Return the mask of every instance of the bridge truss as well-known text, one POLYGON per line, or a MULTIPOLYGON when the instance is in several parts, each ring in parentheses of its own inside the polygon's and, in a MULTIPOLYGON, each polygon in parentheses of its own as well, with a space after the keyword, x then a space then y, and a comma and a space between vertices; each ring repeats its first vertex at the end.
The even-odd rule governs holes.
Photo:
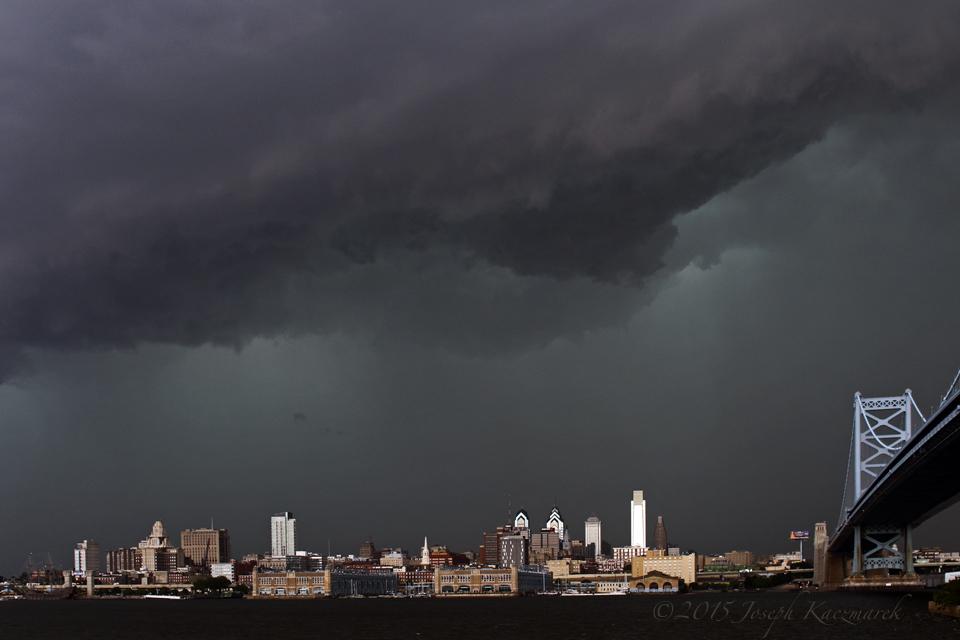
MULTIPOLYGON (((858 391, 854 396, 853 407, 854 419, 838 528, 844 524, 857 503, 891 461, 909 442, 914 432, 916 416, 922 425, 926 420, 913 397, 911 390, 907 389, 902 396, 864 398, 858 391)), ((875 523, 868 526, 857 526, 854 530, 854 547, 853 574, 859 574, 868 569, 897 569, 912 573, 912 527, 891 523, 875 523)))

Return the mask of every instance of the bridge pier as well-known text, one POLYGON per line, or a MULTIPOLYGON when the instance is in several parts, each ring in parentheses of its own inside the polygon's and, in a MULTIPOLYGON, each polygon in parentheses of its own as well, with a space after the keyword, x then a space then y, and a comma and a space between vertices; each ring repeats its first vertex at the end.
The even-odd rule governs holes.
POLYGON ((901 536, 903 541, 903 574, 906 576, 915 576, 913 561, 913 553, 912 530, 913 528, 910 524, 902 528, 901 536))
POLYGON ((857 525, 853 527, 851 546, 847 550, 839 549, 830 550, 826 523, 816 523, 814 542, 814 582, 822 589, 866 589, 889 588, 907 589, 922 588, 923 584, 915 573, 912 558, 912 525, 902 527, 857 525))
POLYGON ((858 526, 854 526, 854 545, 852 567, 852 576, 859 577, 863 575, 863 561, 861 528, 858 526))

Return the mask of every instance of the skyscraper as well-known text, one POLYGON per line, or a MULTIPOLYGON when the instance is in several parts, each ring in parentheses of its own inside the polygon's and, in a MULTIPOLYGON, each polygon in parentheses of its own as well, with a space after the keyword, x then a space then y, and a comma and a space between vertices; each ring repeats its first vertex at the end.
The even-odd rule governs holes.
POLYGON ((662 515, 658 515, 654 535, 654 548, 663 551, 667 550, 668 542, 667 534, 662 515))
POLYGON ((74 574, 84 575, 87 570, 97 572, 101 570, 100 555, 100 549, 98 544, 92 540, 83 540, 75 545, 74 552, 74 574))
POLYGON ((646 547, 646 505, 643 492, 642 490, 634 490, 630 506, 631 540, 631 546, 646 547))
POLYGON ((500 546, 499 553, 499 560, 498 565, 501 567, 520 567, 528 564, 528 554, 529 552, 528 539, 521 535, 514 534, 502 536, 499 541, 500 546))
POLYGON ((184 565, 184 555, 181 549, 171 547, 162 522, 157 520, 153 525, 149 536, 137 545, 142 559, 142 569, 149 571, 165 571, 179 568, 184 565))
POLYGON ((230 557, 230 543, 229 534, 226 529, 201 528, 182 530, 180 535, 181 539, 181 547, 188 563, 194 566, 202 566, 209 567, 210 564, 227 562, 230 557))
POLYGON ((271 518, 271 556, 282 556, 295 555, 296 551, 296 520, 292 512, 283 512, 274 514, 271 518))
POLYGON ((359 551, 359 558, 364 559, 379 559, 379 554, 376 549, 374 542, 372 540, 368 540, 361 543, 359 551))
POLYGON ((514 528, 519 529, 529 529, 529 517, 524 509, 520 509, 515 515, 513 524, 514 528))
POLYGON ((538 532, 531 533, 528 556, 529 562, 542 565, 551 560, 559 559, 561 545, 558 533, 552 529, 543 529, 538 532))
POLYGON ((596 516, 590 516, 585 522, 585 534, 584 543, 586 547, 586 552, 592 559, 600 556, 602 552, 602 524, 600 519, 596 516), (593 550, 589 549, 591 544, 593 544, 593 550))
POLYGON ((561 542, 562 545, 565 540, 565 527, 564 522, 557 506, 553 507, 553 508, 545 526, 546 529, 552 529, 556 531, 561 542))

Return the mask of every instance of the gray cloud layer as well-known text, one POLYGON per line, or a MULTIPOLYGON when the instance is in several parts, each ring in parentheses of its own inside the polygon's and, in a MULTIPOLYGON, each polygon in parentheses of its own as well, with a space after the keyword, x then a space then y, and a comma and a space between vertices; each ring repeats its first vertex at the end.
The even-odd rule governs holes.
POLYGON ((0 374, 0 441, 6 479, 0 488, 0 523, 29 519, 32 532, 0 528, 3 567, 16 570, 25 555, 93 535, 105 545, 131 544, 159 516, 172 528, 201 525, 212 514, 232 530, 240 552, 264 548, 263 514, 292 507, 303 519, 305 546, 349 551, 370 532, 385 544, 419 545, 421 532, 458 547, 473 546, 479 529, 495 525, 508 495, 538 513, 559 497, 570 521, 599 511, 611 542, 624 542, 623 497, 645 487, 682 546, 718 551, 734 546, 774 551, 783 532, 834 515, 847 448, 850 392, 891 393, 910 385, 928 407, 952 373, 959 301, 948 294, 959 271, 956 160, 960 155, 957 85, 960 11, 955 2, 803 2, 533 2, 522 3, 170 2, 7 2, 0 23, 0 374), (253 453, 266 461, 283 457, 302 472, 297 482, 278 486, 236 468, 253 453), (560 460, 574 469, 518 482, 533 460, 560 460), (445 481, 462 470, 468 459, 492 461, 467 482, 445 481), (177 455, 145 454, 143 448, 172 442, 177 455), (84 474, 88 461, 108 465, 110 473, 84 474), (425 457, 434 462, 415 474, 410 465, 425 457), (78 479, 64 492, 62 469, 78 479))
MULTIPOLYGON (((322 3, 166 3, 162 8, 143 2, 11 3, 0 30, 2 212, 0 216, 0 346, 7 374, 21 349, 131 346, 143 342, 242 344, 254 336, 344 329, 379 332, 383 293, 427 273, 457 272, 471 291, 481 269, 500 268, 525 276, 635 284, 657 271, 676 234, 671 219, 820 138, 831 124, 856 113, 920 108, 952 87, 960 37, 955 3, 934 1, 907 13, 896 3, 707 3, 543 2, 515 4, 322 3), (343 295, 365 297, 350 314, 341 313, 343 295)), ((532 344, 612 320, 588 317, 549 324, 532 344)), ((433 327, 427 332, 455 349, 460 333, 433 327)), ((496 324, 481 345, 493 349, 504 332, 496 324)))
MULTIPOLYGON (((786 531, 836 516, 847 452, 852 392, 882 395, 911 387, 926 411, 951 377, 960 342, 953 319, 960 315, 960 300, 950 294, 960 262, 954 239, 960 235, 960 184, 951 178, 960 149, 960 131, 947 108, 941 113, 860 118, 831 130, 822 141, 681 217, 654 295, 580 279, 562 284, 491 268, 473 280, 437 271, 371 276, 375 282, 401 282, 400 292, 366 288, 388 312, 377 341, 342 335, 255 342, 244 350, 162 347, 107 354, 37 353, 36 374, 0 389, 0 441, 6 481, 0 488, 0 522, 31 521, 31 528, 0 527, 0 566, 17 571, 28 551, 52 550, 62 562, 73 540, 93 536, 106 546, 134 543, 158 516, 173 530, 215 521, 230 528, 238 553, 265 549, 267 514, 287 507, 299 514, 306 548, 352 551, 363 537, 416 549, 423 537, 462 549, 476 546, 479 532, 500 522, 509 499, 541 519, 556 499, 578 536, 589 513, 600 513, 608 541, 627 541, 626 501, 633 487, 648 491, 651 513, 665 515, 676 544, 704 551, 783 551, 786 531), (518 340, 513 357, 473 357, 463 353, 469 337, 489 335, 496 322, 501 341, 518 340), (293 482, 270 482, 248 468, 280 461, 293 472, 293 482), (570 326, 594 326, 574 340, 560 339, 529 349, 545 333, 571 331, 570 326), (463 325, 456 344, 441 343, 433 326, 463 325), (448 308, 450 297, 475 303, 457 312, 448 308), (560 328, 550 316, 558 309, 571 316, 560 328), (611 317, 627 318, 616 326, 596 328, 611 317), (308 424, 291 420, 293 411, 308 415, 308 424)), ((960 527, 953 512, 918 531, 916 544, 954 546, 960 527)), ((336 297, 358 314, 370 302, 336 297)), ((482 343, 468 349, 487 354, 482 343)))

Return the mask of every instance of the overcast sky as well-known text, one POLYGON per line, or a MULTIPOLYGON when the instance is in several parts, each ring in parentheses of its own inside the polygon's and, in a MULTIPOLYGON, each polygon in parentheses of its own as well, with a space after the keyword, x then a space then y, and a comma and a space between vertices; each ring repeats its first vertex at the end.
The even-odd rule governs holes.
MULTIPOLYGON (((93 537, 106 548, 137 543, 160 518, 171 531, 214 524, 230 528, 236 555, 269 549, 269 514, 295 511, 301 548, 355 553, 361 540, 416 550, 423 540, 466 550, 519 506, 543 522, 556 501, 577 538, 588 515, 598 514, 611 545, 628 544, 630 491, 645 489, 651 521, 663 514, 672 543, 702 551, 791 549, 787 531, 837 519, 856 391, 884 396, 912 388, 924 412, 935 405, 959 365, 960 269, 960 6, 954 1, 835 0, 407 2, 9 0, 0 12, 0 573, 19 572, 29 551, 66 564, 74 541, 93 537)), ((919 530, 917 543, 960 549, 960 514, 949 512, 919 530)))

